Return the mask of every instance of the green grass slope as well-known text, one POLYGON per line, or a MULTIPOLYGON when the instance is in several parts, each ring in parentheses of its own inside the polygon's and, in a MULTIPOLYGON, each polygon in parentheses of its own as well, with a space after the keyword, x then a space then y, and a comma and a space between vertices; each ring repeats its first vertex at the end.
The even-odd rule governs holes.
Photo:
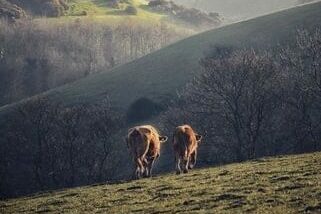
POLYGON ((84 19, 89 18, 106 22, 116 23, 130 19, 136 21, 159 21, 166 16, 149 11, 144 8, 147 4, 147 1, 143 0, 131 0, 123 1, 123 3, 119 3, 119 7, 111 7, 110 2, 112 1, 100 0, 71 0, 68 2, 69 8, 66 12, 65 16, 60 18, 66 19, 75 18, 80 18, 84 19), (134 15, 128 14, 125 11, 128 6, 131 6, 135 8, 138 13, 134 15), (87 14, 84 16, 83 14, 87 14))
POLYGON ((213 168, 193 170, 190 174, 177 176, 173 174, 130 182, 110 185, 100 185, 76 188, 56 192, 40 194, 29 197, 4 201, 0 202, 0 210, 4 213, 61 213, 65 212, 70 213, 172 213, 176 212, 183 213, 289 213, 321 213, 321 153, 310 154, 262 159, 256 161, 213 168))
MULTIPOLYGON (((65 86, 47 92, 48 95, 59 99, 68 104, 72 104, 80 102, 94 102, 101 99, 104 96, 109 95, 115 107, 125 110, 137 99, 144 97, 154 100, 156 102, 165 102, 174 97, 177 91, 181 88, 196 75, 201 71, 198 63, 210 46, 217 45, 224 45, 238 47, 255 47, 262 48, 268 46, 274 46, 283 42, 288 42, 294 39, 295 31, 299 28, 313 28, 321 23, 321 2, 316 3, 290 9, 269 15, 227 26, 200 34, 181 41, 137 60, 122 66, 117 67, 111 71, 93 75, 81 80, 65 86)), ((5 106, 0 108, 0 112, 4 113, 11 106, 5 106)))

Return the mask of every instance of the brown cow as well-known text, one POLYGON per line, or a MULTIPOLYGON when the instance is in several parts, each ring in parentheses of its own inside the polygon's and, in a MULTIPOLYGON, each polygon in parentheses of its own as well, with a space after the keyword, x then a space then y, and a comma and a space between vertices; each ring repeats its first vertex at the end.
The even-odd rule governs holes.
POLYGON ((160 149, 161 143, 167 142, 168 136, 160 136, 157 130, 153 126, 149 125, 144 125, 142 126, 137 126, 128 130, 128 134, 126 138, 127 145, 130 150, 132 154, 135 167, 134 172, 134 178, 138 179, 143 176, 151 177, 152 173, 152 169, 155 161, 159 158, 160 154, 160 149))
POLYGON ((184 173, 188 173, 188 170, 193 168, 194 167, 196 163, 197 153, 197 149, 200 142, 201 142, 202 136, 195 133, 191 126, 187 125, 181 125, 183 126, 178 126, 175 130, 173 138, 173 145, 175 154, 176 170, 177 174, 180 174, 182 171, 182 167, 184 173))

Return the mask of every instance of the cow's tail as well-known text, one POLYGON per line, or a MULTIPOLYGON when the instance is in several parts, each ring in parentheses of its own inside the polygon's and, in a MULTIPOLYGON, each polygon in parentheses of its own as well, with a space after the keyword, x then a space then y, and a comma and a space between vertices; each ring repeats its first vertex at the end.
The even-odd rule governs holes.
POLYGON ((146 145, 145 151, 143 156, 144 160, 149 150, 150 145, 150 141, 148 141, 147 140, 146 145))
MULTIPOLYGON (((146 142, 145 149, 145 150, 142 156, 140 157, 143 159, 144 159, 149 150, 150 144, 150 142, 145 140, 146 136, 144 132, 143 134, 139 129, 134 128, 136 129, 132 132, 132 137, 138 137, 142 139, 144 143, 145 142, 146 142)), ((137 151, 136 152, 137 154, 137 151)))

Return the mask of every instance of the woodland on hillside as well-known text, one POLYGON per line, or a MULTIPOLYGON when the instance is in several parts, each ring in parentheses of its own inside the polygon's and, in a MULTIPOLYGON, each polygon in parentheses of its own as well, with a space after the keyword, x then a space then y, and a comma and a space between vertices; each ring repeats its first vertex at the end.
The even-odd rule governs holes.
POLYGON ((72 22, 60 23, 55 24, 44 20, 38 22, 25 20, 14 24, 11 24, 5 21, 0 21, 0 76, 6 76, 0 80, 0 106, 6 104, 11 103, 56 87, 79 79, 95 73, 108 71, 114 67, 136 59, 185 37, 191 34, 191 32, 174 28, 163 22, 157 23, 139 23, 131 21, 124 22, 116 26, 90 21, 86 21, 76 20, 72 22))
POLYGON ((7 78, 0 78, 0 106, 12 103, 71 82, 95 73, 106 72, 117 66, 129 62, 202 30, 219 26, 221 22, 219 14, 215 13, 208 14, 195 9, 189 9, 169 1, 152 1, 147 5, 136 5, 131 1, 110 0, 99 4, 93 1, 87 1, 93 11, 102 10, 103 21, 94 18, 96 14, 87 15, 86 5, 81 7, 81 1, 48 0, 44 1, 34 0, 29 1, 5 0, 0 0, 0 75, 7 78), (167 18, 159 20, 142 21, 138 19, 126 19, 120 23, 109 21, 115 18, 135 16, 140 7, 144 7, 144 12, 151 13, 151 17, 163 14, 167 18), (110 20, 107 11, 112 9, 118 9, 115 16, 110 20), (46 17, 69 16, 70 20, 65 17, 47 19, 46 17), (124 9, 119 7, 123 4, 128 6, 124 9))
MULTIPOLYGON (((200 61, 203 73, 187 85, 178 98, 168 105, 168 109, 159 116, 157 124, 163 132, 170 136, 174 127, 183 123, 189 123, 205 138, 200 147, 198 165, 205 166, 244 161, 264 156, 319 151, 321 138, 321 75, 320 71, 321 61, 321 30, 310 31, 298 30, 296 42, 289 46, 284 45, 264 51, 250 49, 239 49, 232 47, 216 47, 200 61)), ((32 99, 23 105, 13 109, 7 122, 1 124, 0 153, 0 191, 3 198, 22 195, 39 191, 70 187, 129 177, 130 161, 123 138, 129 125, 125 116, 118 113, 108 98, 102 102, 88 105, 64 106, 60 103, 41 96, 32 99)), ((168 154, 167 163, 162 170, 168 171, 175 167, 172 163, 173 157, 168 154)), ((170 154, 170 144, 161 152, 170 154)))

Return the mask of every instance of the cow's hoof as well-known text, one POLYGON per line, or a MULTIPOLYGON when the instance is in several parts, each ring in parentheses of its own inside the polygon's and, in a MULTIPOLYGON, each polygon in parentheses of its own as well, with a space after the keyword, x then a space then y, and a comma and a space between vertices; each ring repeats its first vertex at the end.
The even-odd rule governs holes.
POLYGON ((176 171, 176 175, 180 175, 182 173, 180 171, 176 171))
POLYGON ((186 168, 183 172, 184 174, 188 173, 188 170, 186 168))

